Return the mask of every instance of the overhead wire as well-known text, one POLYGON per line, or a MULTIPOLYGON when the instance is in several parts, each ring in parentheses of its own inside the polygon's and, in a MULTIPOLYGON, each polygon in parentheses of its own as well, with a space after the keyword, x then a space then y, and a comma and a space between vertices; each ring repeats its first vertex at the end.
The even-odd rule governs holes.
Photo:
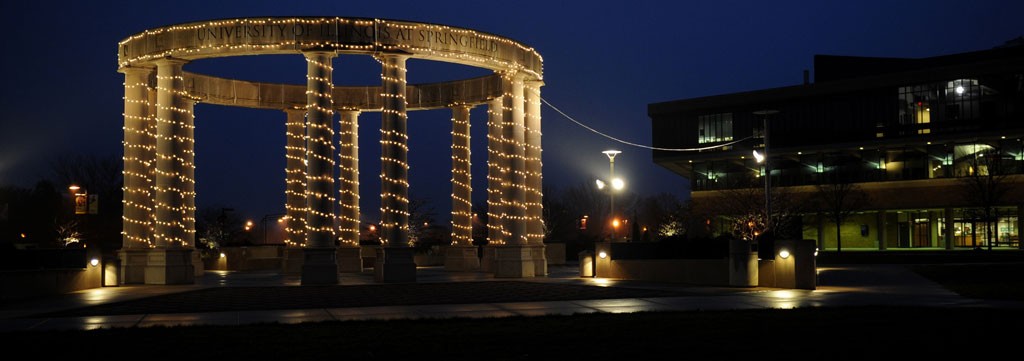
POLYGON ((620 143, 631 146, 645 149, 675 152, 696 152, 726 147, 738 143, 754 138, 752 135, 741 139, 721 144, 711 146, 694 148, 668 148, 658 147, 632 142, 615 137, 595 129, 577 120, 553 105, 545 99, 541 97, 541 101, 549 107, 557 112, 567 119, 579 126, 601 136, 620 143))

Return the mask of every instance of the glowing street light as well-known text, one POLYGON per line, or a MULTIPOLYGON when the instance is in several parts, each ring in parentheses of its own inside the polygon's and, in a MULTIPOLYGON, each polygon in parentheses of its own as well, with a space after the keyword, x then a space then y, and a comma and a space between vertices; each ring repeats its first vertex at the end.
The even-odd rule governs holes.
POLYGON ((777 110, 770 110, 766 109, 753 112, 753 114, 761 116, 763 120, 763 129, 764 151, 763 155, 754 150, 753 154, 758 163, 764 163, 765 204, 765 229, 771 229, 771 196, 770 192, 771 182, 771 172, 769 154, 769 137, 768 116, 776 114, 780 112, 777 110))
MULTIPOLYGON (((606 150, 601 152, 609 158, 610 171, 609 180, 611 183, 611 190, 609 191, 610 203, 610 211, 609 216, 615 219, 614 195, 615 191, 623 190, 624 186, 624 180, 615 177, 614 168, 614 158, 622 152, 618 150, 606 150)), ((597 180, 598 189, 604 189, 606 185, 602 180, 597 180)), ((615 236, 613 232, 613 238, 615 236)))

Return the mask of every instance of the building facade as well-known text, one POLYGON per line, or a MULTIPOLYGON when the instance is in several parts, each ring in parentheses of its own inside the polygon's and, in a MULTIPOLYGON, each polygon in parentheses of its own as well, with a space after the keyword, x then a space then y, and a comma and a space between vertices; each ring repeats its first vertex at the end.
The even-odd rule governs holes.
POLYGON ((692 150, 688 151, 654 151, 654 162, 690 180, 695 209, 705 209, 704 229, 712 233, 742 233, 743 223, 755 228, 756 216, 747 223, 735 208, 731 211, 713 207, 727 203, 745 190, 763 190, 768 178, 774 206, 771 220, 791 213, 791 233, 818 240, 823 249, 844 249, 977 248, 1019 248, 1024 199, 1024 47, 1019 42, 984 51, 916 59, 815 56, 815 81, 793 86, 649 104, 655 147, 692 150), (838 213, 849 213, 837 228, 825 194, 836 189, 850 190, 838 213), (769 170, 754 157, 753 151, 768 154, 769 170))

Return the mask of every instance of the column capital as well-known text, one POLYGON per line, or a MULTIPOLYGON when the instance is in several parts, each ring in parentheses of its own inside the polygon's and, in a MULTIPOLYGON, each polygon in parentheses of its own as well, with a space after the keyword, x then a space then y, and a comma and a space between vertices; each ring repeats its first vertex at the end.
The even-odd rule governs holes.
POLYGON ((533 80, 525 80, 524 82, 527 87, 538 88, 538 89, 544 86, 545 82, 542 80, 535 79, 533 80))
POLYGON ((403 62, 411 57, 411 56, 407 54, 393 53, 380 53, 372 55, 376 59, 382 61, 386 59, 396 59, 403 62))
POLYGON ((308 58, 316 56, 326 56, 330 58, 333 58, 337 56, 337 52, 332 50, 304 50, 300 52, 304 55, 304 57, 308 58))
POLYGON ((133 75, 137 74, 142 75, 148 75, 155 71, 155 69, 150 67, 126 66, 127 67, 122 67, 117 70, 120 73, 127 75, 133 75))
POLYGON ((475 104, 473 104, 458 102, 459 103, 454 103, 447 105, 447 107, 454 110, 454 109, 459 108, 471 109, 475 107, 475 104))
POLYGON ((360 109, 356 108, 342 107, 344 108, 339 108, 338 107, 337 112, 342 113, 354 113, 358 115, 363 111, 360 109))
POLYGON ((182 66, 190 61, 189 60, 177 58, 169 57, 165 57, 157 60, 155 62, 158 67, 163 66, 171 65, 172 66, 182 66))
POLYGON ((303 108, 284 108, 286 109, 282 109, 282 111, 289 115, 296 114, 304 114, 308 111, 307 110, 303 108))

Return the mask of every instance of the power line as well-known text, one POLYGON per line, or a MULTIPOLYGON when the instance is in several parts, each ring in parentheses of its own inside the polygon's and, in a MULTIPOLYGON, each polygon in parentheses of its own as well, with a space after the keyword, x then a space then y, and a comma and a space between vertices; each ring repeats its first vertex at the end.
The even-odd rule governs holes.
POLYGON ((632 142, 617 138, 597 130, 575 119, 559 109, 543 98, 540 98, 542 102, 569 120, 583 128, 601 136, 620 143, 635 147, 653 150, 676 152, 688 152, 701 151, 725 147, 754 138, 752 135, 745 138, 722 144, 712 146, 696 148, 664 148, 651 146, 632 142))

